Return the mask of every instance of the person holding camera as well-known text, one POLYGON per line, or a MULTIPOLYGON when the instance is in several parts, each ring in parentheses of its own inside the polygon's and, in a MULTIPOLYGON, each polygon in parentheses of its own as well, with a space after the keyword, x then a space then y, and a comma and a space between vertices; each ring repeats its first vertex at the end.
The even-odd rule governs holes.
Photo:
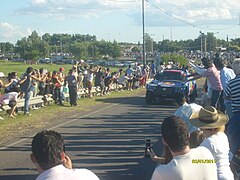
POLYGON ((58 132, 50 130, 44 130, 34 135, 31 145, 32 152, 30 156, 31 160, 35 165, 39 174, 36 180, 55 180, 59 179, 70 180, 100 180, 94 173, 87 169, 72 169, 72 162, 70 158, 66 154, 65 148, 64 141, 62 137, 58 132))
POLYGON ((29 104, 31 95, 33 92, 35 88, 33 83, 33 79, 35 81, 43 81, 41 80, 33 74, 35 73, 33 67, 28 67, 26 71, 23 75, 22 77, 19 81, 20 86, 22 94, 23 92, 24 94, 24 100, 25 98, 24 107, 24 114, 27 115, 32 115, 29 112, 29 104))
MULTIPOLYGON (((164 145, 168 147, 171 154, 173 158, 169 163, 162 165, 157 166, 152 175, 152 180, 159 180, 164 179, 172 180, 179 179, 190 180, 194 179, 201 180, 217 180, 217 170, 215 161, 213 156, 211 152, 207 148, 203 147, 198 147, 190 150, 189 141, 189 132, 186 124, 180 117, 174 116, 169 117, 165 118, 162 124, 162 140, 164 145)), ((151 149, 148 149, 149 153, 151 153, 151 149)))

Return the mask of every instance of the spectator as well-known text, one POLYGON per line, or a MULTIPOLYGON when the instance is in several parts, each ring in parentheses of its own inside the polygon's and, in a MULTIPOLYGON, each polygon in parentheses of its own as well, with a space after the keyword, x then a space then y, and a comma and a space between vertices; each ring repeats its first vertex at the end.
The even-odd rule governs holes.
POLYGON ((77 106, 77 78, 73 69, 72 68, 69 72, 69 73, 65 80, 68 85, 69 93, 70 101, 70 105, 73 106, 77 106))
POLYGON ((39 75, 40 77, 39 78, 43 81, 39 82, 38 87, 39 91, 38 95, 45 95, 46 80, 47 76, 47 71, 42 68, 40 68, 39 71, 39 75))
POLYGON ((83 82, 83 88, 87 88, 87 82, 88 76, 88 72, 87 68, 88 66, 86 64, 82 67, 84 67, 82 73, 83 71, 83 79, 82 84, 83 82))
POLYGON ((124 74, 126 75, 121 76, 118 81, 118 85, 119 84, 123 86, 123 89, 127 86, 126 81, 130 80, 129 79, 129 76, 128 78, 127 73, 124 74))
POLYGON ((128 80, 128 85, 127 83, 128 90, 133 91, 132 89, 133 77, 134 70, 130 67, 132 66, 130 64, 126 71, 127 75, 129 79, 128 80))
POLYGON ((62 77, 60 77, 56 71, 53 71, 52 76, 52 82, 54 86, 53 91, 53 99, 55 100, 55 104, 61 105, 64 106, 62 99, 61 91, 62 77))
POLYGON ((193 103, 188 104, 186 101, 186 98, 184 94, 182 93, 177 93, 174 98, 179 107, 178 108, 174 114, 174 115, 179 117, 183 120, 184 120, 188 128, 188 131, 191 133, 197 130, 198 130, 198 128, 192 125, 189 120, 190 116, 195 112, 199 112, 199 110, 203 107, 197 104, 193 103))
MULTIPOLYGON (((1 107, 3 105, 9 105, 9 106, 11 109, 7 111, 8 114, 10 118, 15 118, 15 110, 17 106, 17 100, 20 90, 20 88, 16 86, 16 88, 15 86, 12 92, 9 92, 4 94, 0 94, 0 103, 1 107)), ((1 80, 0 81, 0 88, 5 87, 5 86, 1 80)), ((3 120, 4 118, 3 119, 0 115, 0 120, 3 120)))
POLYGON ((142 69, 142 77, 143 77, 141 82, 141 86, 144 86, 142 87, 146 86, 146 82, 148 77, 148 74, 146 66, 144 65, 142 69))
POLYGON ((24 114, 27 115, 32 115, 29 112, 29 103, 31 95, 33 90, 33 86, 32 82, 33 78, 35 80, 40 80, 34 76, 33 75, 33 69, 32 67, 28 67, 26 71, 23 75, 21 79, 20 78, 19 83, 21 88, 21 92, 25 93, 24 94, 24 100, 25 98, 24 105, 24 114))
POLYGON ((154 62, 154 60, 151 61, 150 70, 150 78, 154 78, 154 77, 156 74, 156 66, 154 62))
POLYGON ((235 154, 240 147, 240 130, 239 132, 240 126, 240 81, 240 58, 236 59, 235 59, 232 64, 233 69, 236 76, 234 79, 230 80, 226 88, 225 93, 225 97, 226 99, 231 101, 232 109, 233 116, 231 118, 228 123, 227 132, 230 143, 230 149, 233 154, 235 154))
POLYGON ((104 83, 105 91, 104 89, 104 94, 109 95, 110 95, 109 90, 110 92, 110 85, 112 81, 112 78, 110 68, 107 68, 105 72, 104 83))
POLYGON ((47 75, 45 85, 45 95, 53 94, 53 87, 52 76, 52 72, 47 72, 47 75))
MULTIPOLYGON (((7 109, 8 116, 11 118, 15 118, 15 110, 17 106, 17 98, 19 93, 17 92, 11 92, 4 94, 0 94, 0 104, 3 105, 10 105, 8 106, 12 109, 8 110, 7 109)), ((20 90, 19 91, 20 93, 20 90)))
POLYGON ((65 149, 64 142, 60 134, 54 131, 49 130, 45 130, 36 134, 33 138, 31 146, 32 150, 32 154, 30 156, 32 161, 36 166, 39 175, 36 180, 45 180, 43 179, 52 180, 60 179, 69 180, 85 180, 89 179, 94 180, 99 180, 99 178, 92 172, 86 169, 72 169, 72 163, 70 158, 66 154, 65 149))
POLYGON ((190 145, 190 148, 195 148, 199 146, 203 141, 205 138, 204 134, 202 130, 195 130, 197 131, 192 131, 194 132, 190 133, 190 137, 189 141, 190 145))
MULTIPOLYGON (((226 87, 228 83, 231 79, 235 78, 236 75, 235 74, 233 70, 229 68, 225 67, 225 61, 221 58, 219 57, 214 60, 214 63, 216 67, 220 72, 220 77, 223 88, 223 93, 226 89, 226 87)), ((226 113, 230 119, 232 117, 231 102, 230 100, 225 99, 225 100, 223 98, 223 96, 221 96, 222 100, 223 100, 224 100, 224 102, 224 106, 226 106, 220 109, 222 110, 220 111, 225 112, 226 109, 226 113)))
POLYGON ((82 82, 83 82, 84 75, 83 74, 84 69, 83 65, 85 64, 84 60, 80 60, 80 61, 77 66, 78 74, 78 88, 83 88, 82 82))
POLYGON ((90 66, 87 73, 87 83, 88 95, 90 99, 92 97, 91 92, 93 84, 93 79, 96 71, 93 69, 92 65, 90 65, 90 66))
POLYGON ((99 86, 101 91, 100 93, 101 97, 103 95, 104 87, 104 83, 101 83, 102 79, 102 77, 104 74, 101 67, 100 66, 97 70, 95 77, 95 87, 98 87, 99 86))
POLYGON ((207 107, 202 108, 199 112, 193 113, 191 117, 191 123, 195 126, 201 128, 204 133, 204 136, 207 138, 199 145, 209 149, 213 155, 217 166, 218 180, 233 180, 233 174, 230 168, 229 155, 229 144, 228 139, 225 133, 224 134, 225 125, 228 121, 228 116, 227 116, 223 113, 219 111, 219 113, 214 107, 210 106, 205 106, 207 107))
POLYGON ((13 91, 17 88, 15 87, 19 87, 18 81, 19 83, 19 78, 17 76, 17 72, 12 72, 8 74, 8 84, 5 84, 5 90, 4 92, 6 93, 11 92, 15 92, 13 91))
POLYGON ((203 147, 199 147, 194 149, 190 149, 189 144, 189 133, 186 125, 182 119, 175 116, 171 116, 163 120, 162 127, 162 139, 164 144, 169 147, 171 153, 173 158, 169 163, 165 165, 161 165, 157 166, 152 176, 152 180, 172 180, 179 179, 190 180, 194 179, 205 180, 217 180, 217 174, 216 167, 215 163, 196 163, 200 160, 205 160, 214 161, 213 157, 211 153, 207 148, 203 147))
MULTIPOLYGON (((189 81, 198 79, 202 77, 206 77, 208 80, 212 88, 211 102, 210 105, 216 108, 223 90, 220 78, 220 73, 216 68, 211 59, 204 58, 203 57, 202 62, 206 70, 201 72, 201 74, 197 75, 195 73, 195 77, 191 79, 187 80, 189 81)), ((190 76, 192 75, 187 75, 190 76)))

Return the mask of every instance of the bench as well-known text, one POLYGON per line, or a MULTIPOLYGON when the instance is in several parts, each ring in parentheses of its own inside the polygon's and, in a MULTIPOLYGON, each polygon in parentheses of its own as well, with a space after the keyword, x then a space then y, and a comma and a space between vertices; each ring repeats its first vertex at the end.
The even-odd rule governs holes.
MULTIPOLYGON (((36 97, 31 97, 29 102, 29 106, 34 106, 32 105, 41 106, 39 107, 43 106, 44 102, 43 98, 45 97, 43 96, 34 96, 36 97)), ((25 100, 23 97, 22 99, 18 99, 17 102, 17 108, 20 109, 24 107, 24 104, 25 100)), ((7 105, 1 105, 1 107, 0 108, 4 111, 8 111, 6 110, 12 109, 7 105)), ((47 96, 49 97, 46 97, 46 100, 49 105, 53 100, 51 96, 47 96)))

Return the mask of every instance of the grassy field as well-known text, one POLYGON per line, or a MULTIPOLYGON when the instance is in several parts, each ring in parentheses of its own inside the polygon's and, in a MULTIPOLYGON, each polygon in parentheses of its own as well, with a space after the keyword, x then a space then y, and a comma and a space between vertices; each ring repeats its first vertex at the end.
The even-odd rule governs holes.
MULTIPOLYGON (((3 72, 7 77, 8 73, 16 71, 19 75, 19 77, 25 72, 27 68, 31 66, 32 67, 35 69, 39 69, 42 68, 46 69, 51 72, 55 70, 58 71, 60 67, 64 67, 66 73, 71 69, 73 65, 69 64, 63 64, 59 65, 55 64, 30 64, 22 63, 0 60, 0 72, 3 72)), ((114 67, 115 68, 111 68, 112 71, 116 71, 119 69, 114 67)))

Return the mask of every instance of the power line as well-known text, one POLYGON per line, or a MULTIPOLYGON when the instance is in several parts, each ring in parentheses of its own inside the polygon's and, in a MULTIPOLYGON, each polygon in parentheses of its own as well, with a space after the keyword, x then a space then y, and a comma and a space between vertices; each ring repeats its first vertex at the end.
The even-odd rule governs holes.
MULTIPOLYGON (((223 28, 210 28, 208 25, 207 27, 203 26, 196 25, 192 23, 190 23, 182 19, 181 19, 170 13, 169 13, 163 9, 156 5, 152 3, 148 0, 144 0, 152 6, 159 10, 165 14, 175 19, 184 23, 185 24, 192 26, 194 28, 198 27, 200 29, 204 29, 211 30, 215 31, 220 30, 232 29, 236 27, 237 26, 239 26, 237 25, 232 25, 234 26, 223 28)), ((240 14, 239 16, 239 24, 240 26, 240 14)))
POLYGON ((147 2, 154 7, 158 9, 167 15, 174 18, 175 19, 176 19, 182 22, 191 26, 195 27, 195 25, 191 23, 185 21, 167 12, 163 9, 156 5, 152 3, 147 0, 145 1, 147 2))

